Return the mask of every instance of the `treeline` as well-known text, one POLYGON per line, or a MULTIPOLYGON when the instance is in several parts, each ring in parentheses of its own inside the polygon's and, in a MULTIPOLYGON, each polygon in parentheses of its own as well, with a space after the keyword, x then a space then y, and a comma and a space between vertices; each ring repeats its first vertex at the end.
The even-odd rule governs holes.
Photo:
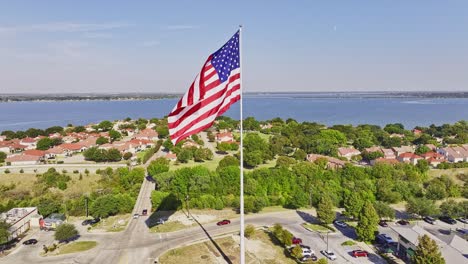
MULTIPOLYGON (((326 161, 318 160, 314 163, 306 162, 299 162, 292 165, 288 164, 281 165, 274 168, 261 168, 245 173, 245 212, 256 212, 267 206, 279 205, 288 208, 297 208, 311 205, 317 207, 323 196, 328 196, 334 206, 344 207, 351 217, 358 216, 365 202, 373 203, 381 217, 392 217, 392 210, 388 210, 388 204, 417 199, 433 204, 434 201, 453 197, 461 197, 468 198, 468 186, 466 177, 460 177, 465 183, 464 187, 456 184, 450 178, 445 176, 430 180, 427 175, 427 169, 407 164, 398 164, 394 166, 381 164, 371 167, 359 167, 348 165, 341 169, 333 170, 326 169, 326 161)), ((239 177, 240 173, 237 158, 228 155, 221 162, 216 171, 210 171, 206 168, 199 166, 169 171, 168 165, 162 169, 151 172, 157 183, 157 189, 152 196, 154 207, 165 210, 176 209, 187 205, 185 198, 189 197, 188 203, 190 208, 206 208, 219 209, 227 207, 238 207, 239 193, 239 177)))
POLYGON ((122 159, 122 155, 118 149, 112 148, 107 150, 105 149, 100 149, 96 147, 91 147, 83 152, 83 157, 84 155, 85 160, 99 162, 114 162, 121 161, 122 159))
POLYGON ((38 212, 45 217, 53 213, 59 212, 74 216, 81 216, 86 215, 86 203, 88 203, 89 213, 95 217, 105 217, 121 213, 130 213, 132 210, 138 195, 140 187, 145 175, 145 171, 141 168, 137 168, 130 170, 126 168, 99 170, 97 172, 101 177, 98 183, 100 187, 88 195, 82 194, 70 197, 65 196, 63 192, 58 191, 55 189, 66 190, 71 178, 65 173, 60 173, 52 168, 45 173, 37 175, 37 179, 32 189, 28 191, 16 190, 16 185, 0 186, 0 212, 4 212, 15 207, 25 207, 34 206, 38 207, 38 212))

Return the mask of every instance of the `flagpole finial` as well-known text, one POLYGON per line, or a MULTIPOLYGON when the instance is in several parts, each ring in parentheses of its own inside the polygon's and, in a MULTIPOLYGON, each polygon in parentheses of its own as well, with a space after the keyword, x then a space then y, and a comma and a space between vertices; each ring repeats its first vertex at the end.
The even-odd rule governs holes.
POLYGON ((241 24, 240 23, 239 28, 242 29, 243 25, 241 24))

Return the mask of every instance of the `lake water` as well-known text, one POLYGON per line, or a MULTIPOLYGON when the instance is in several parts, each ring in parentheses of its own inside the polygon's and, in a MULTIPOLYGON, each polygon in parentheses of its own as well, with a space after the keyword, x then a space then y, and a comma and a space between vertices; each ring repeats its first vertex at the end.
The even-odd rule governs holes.
MULTIPOLYGON (((345 98, 324 98, 285 94, 280 96, 250 95, 244 97, 244 117, 252 116, 259 120, 271 119, 275 117, 288 118, 293 118, 299 121, 305 121, 316 122, 328 125, 339 124, 369 124, 382 125, 398 122, 404 124, 406 128, 410 129, 417 125, 427 126, 433 124, 453 123, 460 120, 468 120, 468 98, 415 98, 361 98, 357 97, 345 98)), ((159 100, 127 101, 71 101, 37 102, 22 102, 0 103, 0 131, 7 130, 24 130, 31 127, 38 128, 45 128, 56 125, 64 126, 70 123, 76 125, 83 125, 108 120, 123 119, 127 117, 135 118, 144 117, 142 118, 162 117, 168 114, 176 103, 178 99, 161 99, 159 100)), ((239 104, 235 103, 225 115, 239 119, 239 104)))

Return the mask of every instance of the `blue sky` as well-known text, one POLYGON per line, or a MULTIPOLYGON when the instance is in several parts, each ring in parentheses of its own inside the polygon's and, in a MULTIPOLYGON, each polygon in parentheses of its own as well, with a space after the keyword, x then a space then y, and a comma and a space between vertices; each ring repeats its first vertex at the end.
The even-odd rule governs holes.
POLYGON ((136 92, 185 92, 208 55, 215 51, 234 34, 239 24, 243 23, 243 71, 245 91, 443 91, 468 90, 468 1, 371 1, 178 1, 38 1, 0 1, 0 93, 136 92))

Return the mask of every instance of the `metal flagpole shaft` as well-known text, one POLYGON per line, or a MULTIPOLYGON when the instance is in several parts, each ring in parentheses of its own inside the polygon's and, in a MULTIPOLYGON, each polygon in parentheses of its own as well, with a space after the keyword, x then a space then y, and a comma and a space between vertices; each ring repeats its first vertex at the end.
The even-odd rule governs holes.
POLYGON ((239 46, 240 68, 240 126, 240 263, 245 264, 245 252, 244 229, 244 190, 243 169, 243 85, 242 81, 243 77, 242 70, 242 62, 243 64, 242 55, 242 24, 239 27, 239 46))

